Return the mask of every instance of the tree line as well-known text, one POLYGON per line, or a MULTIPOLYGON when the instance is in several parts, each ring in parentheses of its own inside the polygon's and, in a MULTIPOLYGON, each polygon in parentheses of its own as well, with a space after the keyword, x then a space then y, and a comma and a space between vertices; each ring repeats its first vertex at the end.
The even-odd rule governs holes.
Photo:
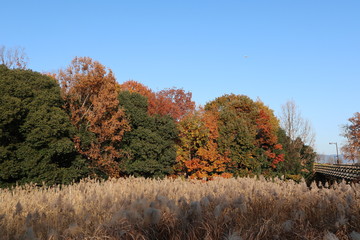
POLYGON ((112 71, 100 63, 88 57, 76 57, 68 67, 52 74, 39 73, 15 65, 0 64, 0 186, 7 186, 32 182, 39 184, 66 184, 88 176, 104 178, 130 176, 158 177, 175 176, 197 179, 211 179, 217 176, 225 177, 255 175, 262 174, 268 176, 283 175, 290 176, 304 176, 309 173, 316 154, 311 146, 299 135, 291 135, 286 126, 281 129, 279 119, 275 116, 272 110, 259 100, 255 101, 244 95, 226 94, 211 101, 202 107, 197 107, 190 92, 175 88, 161 90, 156 92, 141 83, 131 80, 118 84, 112 71))
POLYGON ((353 116, 347 120, 351 123, 344 126, 343 127, 343 136, 347 139, 347 143, 341 149, 344 154, 344 157, 348 159, 353 161, 353 163, 360 163, 360 112, 356 112, 353 116))

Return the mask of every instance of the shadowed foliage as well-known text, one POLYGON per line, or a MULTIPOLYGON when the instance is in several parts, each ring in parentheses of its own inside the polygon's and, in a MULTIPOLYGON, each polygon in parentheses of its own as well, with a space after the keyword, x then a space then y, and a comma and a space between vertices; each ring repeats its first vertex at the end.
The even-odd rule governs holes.
POLYGON ((150 177, 162 177, 170 173, 175 162, 176 155, 175 144, 178 134, 174 120, 169 116, 165 115, 165 116, 156 115, 152 116, 148 115, 148 105, 147 98, 137 93, 131 93, 128 91, 122 91, 119 95, 119 100, 120 104, 125 110, 126 115, 129 120, 132 131, 125 133, 121 146, 121 150, 125 153, 125 162, 123 167, 122 167, 127 175, 150 177))
POLYGON ((309 176, 312 172, 313 164, 316 157, 316 153, 313 148, 303 143, 300 138, 295 139, 295 141, 291 140, 289 136, 288 137, 283 129, 278 129, 278 138, 283 147, 283 151, 285 155, 284 161, 279 164, 277 171, 282 174, 291 178, 292 176, 296 175, 305 177, 309 176))
POLYGON ((47 184, 68 183, 81 177, 86 173, 84 161, 77 153, 71 140, 74 133, 74 129, 71 124, 67 115, 62 109, 63 103, 60 94, 60 88, 55 80, 47 76, 28 70, 11 70, 1 64, 0 69, 0 87, 1 91, 0 100, 0 185, 7 186, 17 183, 35 182, 39 184, 46 182, 47 184))

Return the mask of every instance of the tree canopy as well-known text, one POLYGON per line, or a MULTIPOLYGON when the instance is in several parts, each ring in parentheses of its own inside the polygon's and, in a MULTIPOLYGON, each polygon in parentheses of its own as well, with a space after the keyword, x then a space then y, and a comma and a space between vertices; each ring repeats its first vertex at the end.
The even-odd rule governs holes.
POLYGON ((283 152, 285 157, 283 162, 279 163, 277 171, 282 175, 285 175, 285 177, 290 177, 294 175, 299 175, 305 177, 309 176, 311 174, 314 162, 316 157, 316 153, 312 147, 306 144, 302 141, 300 137, 293 140, 289 137, 283 129, 278 129, 278 136, 279 142, 283 147, 283 152))
POLYGON ((67 115, 62 109, 63 101, 60 96, 60 88, 55 80, 47 76, 28 70, 12 70, 3 65, 0 65, 0 87, 1 91, 0 100, 0 184, 4 186, 19 183, 34 182, 40 184, 45 181, 47 184, 64 183, 69 183, 84 176, 86 172, 84 161, 77 152, 71 139, 75 131, 71 124, 67 115))
POLYGON ((125 110, 126 115, 129 120, 131 127, 131 131, 125 133, 123 140, 121 144, 121 149, 124 153, 123 171, 128 175, 151 177, 163 177, 170 174, 172 171, 172 167, 175 163, 176 153, 175 144, 178 134, 174 119, 167 115, 163 116, 159 115, 150 116, 147 111, 148 105, 147 98, 137 93, 132 93, 128 91, 121 91, 119 95, 119 100, 120 104, 125 110))
POLYGON ((116 146, 120 143, 125 132, 130 130, 130 128, 124 112, 119 106, 119 102, 117 97, 116 82, 111 70, 106 69, 102 64, 87 57, 81 58, 75 58, 67 69, 59 71, 58 78, 62 89, 62 93, 65 103, 65 107, 70 117, 72 124, 77 128, 77 134, 75 140, 78 151, 87 158, 93 168, 101 171, 108 176, 113 177, 119 176, 119 172, 118 161, 122 154, 116 146))
POLYGON ((174 167, 176 172, 192 178, 212 178, 216 176, 224 176, 229 177, 233 175, 226 172, 228 166, 230 162, 230 158, 228 156, 228 152, 220 153, 218 146, 219 129, 217 123, 218 119, 217 115, 207 112, 200 110, 188 115, 179 123, 178 127, 180 132, 179 135, 179 142, 177 152, 177 165, 174 167))
POLYGON ((360 159, 360 113, 356 112, 353 117, 349 118, 349 120, 350 124, 344 126, 344 133, 343 135, 347 138, 347 142, 342 148, 342 150, 346 158, 353 160, 355 163, 355 160, 359 161, 360 159))
MULTIPOLYGON (((191 92, 176 88, 164 89, 156 92, 141 83, 131 80, 119 84, 110 69, 88 57, 76 57, 67 68, 60 70, 56 73, 46 75, 23 69, 10 69, 4 65, 0 65, 0 88, 2 92, 0 99, 0 185, 7 186, 17 183, 35 182, 40 183, 44 181, 48 184, 68 183, 86 176, 100 177, 104 178, 126 176, 162 177, 172 175, 178 175, 198 179, 211 179, 218 176, 224 177, 254 175, 261 174, 272 176, 276 174, 305 174, 310 172, 315 155, 312 147, 306 144, 305 138, 297 137, 295 122, 286 121, 286 129, 282 129, 272 110, 259 100, 255 101, 244 95, 226 94, 209 102, 203 107, 195 108, 191 92)), ((345 150, 353 155, 358 154, 357 136, 359 114, 350 119, 352 124, 346 127, 346 135, 350 142, 345 150)), ((293 119, 292 116, 298 116, 293 109, 288 107, 283 119, 293 119)))
POLYGON ((263 172, 272 168, 276 168, 276 165, 283 160, 283 154, 279 151, 283 147, 278 143, 276 133, 279 126, 275 116, 270 109, 260 102, 255 102, 248 97, 243 95, 230 94, 221 96, 206 104, 205 109, 211 113, 218 115, 219 136, 218 140, 219 150, 222 154, 228 153, 231 160, 231 165, 229 165, 229 172, 238 175, 263 172))
POLYGON ((148 113, 151 115, 155 115, 157 114, 162 116, 167 115, 178 121, 189 113, 191 113, 195 108, 195 104, 192 100, 192 92, 186 92, 182 89, 178 89, 174 88, 170 89, 165 89, 157 92, 153 92, 152 90, 140 83, 132 80, 123 83, 118 87, 124 91, 128 91, 138 93, 146 97, 148 101, 148 113))

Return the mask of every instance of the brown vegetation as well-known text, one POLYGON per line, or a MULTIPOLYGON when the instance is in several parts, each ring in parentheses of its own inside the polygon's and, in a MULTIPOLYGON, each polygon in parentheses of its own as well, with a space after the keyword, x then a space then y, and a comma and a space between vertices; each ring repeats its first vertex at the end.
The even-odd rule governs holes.
POLYGON ((178 179, 154 180, 139 178, 120 179, 105 181, 86 180, 79 183, 67 186, 47 188, 39 188, 29 185, 8 190, 4 189, 0 191, 0 239, 165 239, 334 239, 359 239, 360 223, 360 199, 358 194, 360 187, 347 185, 343 183, 327 188, 319 189, 315 187, 309 190, 305 183, 296 184, 290 181, 276 180, 272 182, 247 178, 216 179, 210 182, 188 181, 178 179))
POLYGON ((360 160, 360 113, 356 112, 353 117, 352 117, 348 119, 351 124, 344 126, 344 135, 342 135, 348 139, 347 144, 342 147, 342 150, 344 154, 344 157, 347 159, 353 160, 354 163, 356 159, 359 164, 360 160))
POLYGON ((91 133, 95 135, 95 139, 92 139, 90 144, 84 144, 80 136, 75 136, 75 146, 77 150, 89 160, 92 167, 98 168, 107 174, 111 177, 119 177, 119 168, 117 160, 121 156, 121 152, 118 151, 117 146, 121 141, 125 132, 130 130, 129 124, 122 109, 119 108, 118 93, 116 90, 116 81, 111 70, 106 69, 106 67, 88 57, 75 57, 71 64, 66 70, 59 70, 58 79, 61 85, 63 97, 65 101, 65 108, 70 114, 71 123, 77 128, 80 134, 83 127, 91 133))

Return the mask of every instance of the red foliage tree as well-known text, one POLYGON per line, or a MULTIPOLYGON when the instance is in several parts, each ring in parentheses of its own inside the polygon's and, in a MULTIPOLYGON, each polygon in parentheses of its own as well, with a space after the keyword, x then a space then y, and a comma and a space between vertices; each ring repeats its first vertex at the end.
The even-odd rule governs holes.
POLYGON ((150 113, 164 115, 168 114, 176 120, 178 121, 183 118, 187 114, 192 112, 195 108, 195 104, 192 100, 192 92, 186 92, 182 89, 171 88, 173 89, 167 89, 160 91, 156 94, 156 98, 157 104, 155 105, 155 109, 151 109, 150 113))
POLYGON ((276 168, 276 166, 279 162, 284 161, 284 154, 278 152, 282 149, 282 145, 278 143, 277 131, 279 127, 279 123, 278 119, 274 115, 272 110, 271 110, 260 101, 257 101, 256 104, 258 108, 258 115, 256 120, 257 128, 256 145, 264 150, 266 155, 271 161, 271 167, 276 168))
POLYGON ((159 114, 160 115, 170 115, 174 119, 178 121, 182 118, 187 114, 191 112, 195 109, 195 103, 191 100, 192 96, 191 92, 186 92, 182 89, 177 89, 175 88, 162 90, 156 93, 151 90, 151 89, 140 83, 132 80, 130 80, 125 82, 120 85, 120 89, 138 93, 148 98, 148 113, 151 115, 159 114))

